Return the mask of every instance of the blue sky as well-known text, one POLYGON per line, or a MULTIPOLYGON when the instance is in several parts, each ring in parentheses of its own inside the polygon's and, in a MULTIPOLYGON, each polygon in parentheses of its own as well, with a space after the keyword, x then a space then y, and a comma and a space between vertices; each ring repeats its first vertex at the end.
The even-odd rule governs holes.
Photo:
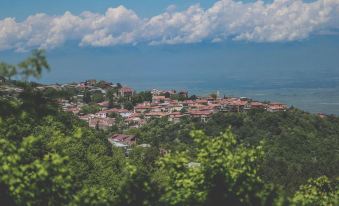
MULTIPOLYGON (((0 18, 3 18, 11 16, 22 20, 28 16, 40 12, 44 12, 44 13, 57 15, 58 14, 62 14, 66 11, 70 11, 76 14, 78 14, 85 10, 89 10, 95 12, 103 12, 109 7, 116 7, 120 5, 123 5, 138 12, 142 16, 146 17, 160 13, 164 11, 169 5, 173 4, 177 5, 179 9, 184 9, 191 5, 198 3, 206 8, 212 5, 216 0, 203 0, 205 1, 197 0, 57 0, 59 1, 45 0, 0 0, 1 4, 0 11, 0 18)), ((246 0, 243 2, 251 2, 251 0, 246 0)))
MULTIPOLYGON (((121 5, 123 5, 138 12, 141 15, 147 17, 157 14, 164 11, 169 5, 173 4, 177 5, 179 9, 184 9, 192 5, 197 3, 201 4, 205 8, 210 7, 216 0, 147 0, 57 0, 59 1, 45 0, 0 0, 1 5, 0 10, 0 19, 5 18, 10 16, 15 17, 21 20, 32 14, 40 12, 57 15, 58 14, 62 14, 66 11, 70 11, 78 14, 85 10, 90 10, 94 12, 103 12, 109 7, 115 7, 121 5)), ((243 2, 253 2, 256 0, 243 0, 243 2)), ((269 3, 274 0, 264 0, 264 2, 269 3)), ((305 2, 311 2, 315 0, 305 0, 305 2)))
POLYGON ((206 1, 190 0, 180 1, 176 0, 138 1, 99 0, 95 1, 84 0, 80 1, 60 0, 62 1, 30 0, 21 1, 15 0, 2 0, 0 10, 0 51, 7 50, 13 50, 23 52, 37 47, 47 49, 53 49, 63 46, 72 41, 76 41, 80 47, 109 47, 121 45, 137 45, 141 44, 156 45, 194 44, 204 42, 219 43, 229 40, 267 43, 300 41, 315 35, 337 35, 339 28, 339 2, 335 0, 319 0, 313 1, 291 0, 259 1, 220 0, 214 1, 206 1))

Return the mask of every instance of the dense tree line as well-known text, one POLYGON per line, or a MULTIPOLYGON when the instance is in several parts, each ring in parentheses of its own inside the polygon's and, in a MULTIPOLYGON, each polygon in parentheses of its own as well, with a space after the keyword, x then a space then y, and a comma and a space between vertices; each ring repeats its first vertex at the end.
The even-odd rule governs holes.
POLYGON ((190 137, 189 132, 196 129, 202 130, 208 135, 212 137, 217 136, 229 127, 241 142, 248 145, 257 145, 260 141, 264 140, 265 157, 262 162, 260 172, 262 178, 268 181, 282 186, 288 192, 293 192, 298 189, 298 186, 304 183, 310 178, 314 178, 325 175, 334 180, 338 175, 339 155, 338 151, 339 145, 339 118, 334 116, 329 116, 324 118, 292 108, 289 111, 273 113, 264 111, 253 111, 246 113, 216 113, 207 123, 203 123, 198 119, 187 119, 175 124, 169 122, 165 119, 155 119, 140 129, 132 129, 128 132, 138 135, 142 141, 148 142, 158 147, 163 147, 169 150, 191 149, 195 147, 194 143, 190 137))

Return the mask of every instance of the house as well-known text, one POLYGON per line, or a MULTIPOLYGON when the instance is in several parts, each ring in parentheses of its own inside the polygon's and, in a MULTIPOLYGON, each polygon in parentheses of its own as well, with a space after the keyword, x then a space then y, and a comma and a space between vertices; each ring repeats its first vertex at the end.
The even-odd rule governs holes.
POLYGON ((150 110, 150 112, 156 112, 154 113, 158 112, 162 112, 163 108, 160 106, 152 106, 150 110))
POLYGON ((199 99, 195 101, 196 103, 206 105, 208 104, 208 100, 206 99, 199 99))
POLYGON ((182 114, 179 112, 172 112, 174 113, 170 113, 169 116, 168 121, 170 121, 174 123, 176 123, 180 122, 181 118, 183 118, 183 117, 188 115, 186 114, 182 114))
POLYGON ((135 116, 134 115, 130 117, 125 120, 125 123, 131 128, 138 128, 146 123, 146 121, 145 120, 140 118, 141 117, 135 116))
POLYGON ((84 121, 88 122, 91 117, 92 119, 92 115, 81 115, 83 116, 79 116, 79 120, 80 119, 84 121))
POLYGON ((164 96, 152 96, 152 103, 161 103, 165 102, 166 97, 164 96))
POLYGON ((87 86, 93 86, 98 82, 94 79, 89 79, 91 80, 86 80, 84 84, 87 86))
POLYGON ((133 145, 136 144, 136 140, 137 140, 135 135, 116 134, 115 134, 108 138, 108 141, 113 145, 117 147, 121 147, 125 148, 133 145))
POLYGON ((112 108, 113 109, 105 110, 108 114, 112 114, 113 113, 118 114, 122 117, 126 118, 131 116, 132 114, 132 112, 126 109, 122 109, 112 108))
POLYGON ((108 115, 108 113, 105 109, 104 111, 100 111, 95 114, 96 117, 101 118, 106 118, 108 115))
POLYGON ((103 108, 108 108, 109 106, 109 102, 107 101, 102 101, 104 102, 100 102, 96 104, 103 108))
POLYGON ((255 110, 262 109, 266 109, 267 107, 267 105, 263 103, 254 101, 255 102, 250 102, 248 105, 248 109, 257 109, 255 110))
POLYGON ((240 112, 244 111, 245 107, 248 103, 249 102, 238 99, 233 99, 229 101, 226 105, 227 110, 233 112, 240 112))
POLYGON ((93 128, 97 128, 106 130, 107 129, 113 126, 114 122, 115 124, 115 119, 113 118, 99 118, 95 117, 93 118, 89 118, 89 126, 93 128))
POLYGON ((329 116, 323 113, 317 113, 318 116, 323 119, 327 117, 329 116))
POLYGON ((281 103, 275 102, 271 103, 270 103, 267 108, 267 111, 272 112, 286 111, 288 107, 287 105, 281 103))
POLYGON ((182 110, 183 109, 183 105, 179 104, 171 104, 169 105, 168 106, 168 110, 171 112, 177 112, 182 110))
POLYGON ((165 112, 152 112, 148 113, 145 113, 145 119, 149 119, 153 117, 154 118, 160 118, 168 116, 169 114, 165 112))
POLYGON ((156 89, 152 89, 151 94, 154 96, 158 96, 163 92, 160 90, 156 89))
POLYGON ((80 108, 78 107, 70 107, 65 109, 67 110, 65 111, 70 112, 76 115, 79 114, 80 110, 80 108))
POLYGON ((183 108, 187 108, 192 107, 190 106, 195 104, 195 101, 191 100, 185 100, 180 103, 183 105, 183 108))
POLYGON ((186 91, 180 91, 179 94, 179 96, 186 98, 188 98, 188 92, 186 91))
POLYGON ((121 87, 118 91, 118 96, 125 97, 129 98, 134 95, 134 90, 132 88, 126 87, 121 87))
POLYGON ((187 112, 189 113, 188 114, 193 117, 200 118, 202 122, 207 122, 208 119, 213 115, 213 111, 201 111, 191 110, 187 112))
POLYGON ((139 104, 134 107, 134 113, 144 113, 151 110, 152 106, 148 103, 141 103, 143 104, 139 104))
MULTIPOLYGON (((87 87, 88 86, 84 83, 80 83, 76 85, 75 88, 80 89, 86 89, 87 87)), ((68 88, 71 86, 68 85, 63 86, 68 88)))

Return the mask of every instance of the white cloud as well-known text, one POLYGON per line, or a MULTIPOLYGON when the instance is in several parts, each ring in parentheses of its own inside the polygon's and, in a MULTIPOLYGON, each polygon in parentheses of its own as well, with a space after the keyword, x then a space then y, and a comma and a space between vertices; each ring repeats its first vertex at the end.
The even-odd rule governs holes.
POLYGON ((108 8, 104 15, 86 11, 77 16, 67 12, 60 16, 51 16, 44 14, 36 14, 19 23, 13 18, 6 18, 0 21, 0 50, 7 50, 11 49, 22 51, 37 47, 51 49, 62 45, 68 41, 78 41, 80 46, 95 46, 102 47, 123 44, 133 44, 144 43, 152 45, 163 44, 171 44, 194 43, 203 41, 220 42, 229 39, 262 42, 268 42, 291 41, 304 39, 312 35, 319 35, 331 33, 339 29, 339 0, 320 0, 310 3, 305 3, 301 0, 276 0, 272 3, 266 4, 262 1, 257 1, 253 3, 243 3, 232 0, 219 0, 209 9, 204 9, 199 5, 194 5, 183 11, 177 11, 175 6, 170 5, 164 13, 146 19, 139 17, 134 11, 121 6, 114 8, 108 8))

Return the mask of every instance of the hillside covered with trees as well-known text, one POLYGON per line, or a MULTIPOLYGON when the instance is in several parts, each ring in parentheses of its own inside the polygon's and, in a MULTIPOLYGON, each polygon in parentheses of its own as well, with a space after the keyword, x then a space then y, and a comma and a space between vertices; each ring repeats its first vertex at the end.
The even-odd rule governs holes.
POLYGON ((194 118, 187 118, 177 123, 169 122, 166 118, 152 119, 142 127, 131 129, 115 127, 108 131, 88 127, 86 123, 70 113, 63 112, 56 100, 56 96, 35 89, 36 84, 26 81, 32 77, 40 77, 43 69, 49 67, 42 51, 35 51, 32 56, 17 66, 1 63, 1 75, 23 91, 17 96, 0 94, 0 205, 228 205, 337 205, 339 194, 339 118, 335 116, 322 117, 293 108, 283 112, 254 111, 239 113, 216 113, 206 123, 194 118), (112 130, 137 136, 138 145, 133 146, 128 153, 110 144, 106 139, 112 130), (10 80, 16 73, 22 77, 21 81, 10 80), (150 145, 149 147, 139 147, 140 143, 150 145))

